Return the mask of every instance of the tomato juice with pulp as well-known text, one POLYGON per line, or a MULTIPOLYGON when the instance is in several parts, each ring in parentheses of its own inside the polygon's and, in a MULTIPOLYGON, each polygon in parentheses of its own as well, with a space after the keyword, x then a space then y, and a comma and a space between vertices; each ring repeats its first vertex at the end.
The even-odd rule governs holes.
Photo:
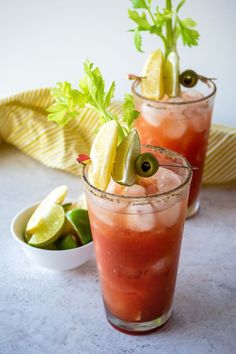
POLYGON ((192 171, 184 158, 177 154, 164 149, 145 147, 145 151, 151 151, 158 159, 160 163, 181 165, 180 167, 160 168, 154 176, 147 178, 139 178, 136 184, 130 187, 120 185, 111 180, 106 191, 100 191, 89 184, 85 173, 83 178, 85 189, 99 275, 102 294, 108 321, 119 328, 134 332, 145 331, 155 328, 165 323, 171 314, 184 223, 192 171))
POLYGON ((212 115, 215 91, 216 89, 215 84, 209 80, 208 85, 203 83, 199 84, 198 91, 191 89, 187 91, 183 91, 181 97, 170 98, 159 101, 153 101, 147 99, 138 93, 138 82, 133 83, 133 95, 136 108, 141 114, 136 121, 135 126, 139 133, 142 144, 148 144, 165 147, 175 151, 187 158, 191 165, 198 168, 193 174, 188 205, 188 216, 194 215, 197 211, 199 206, 199 195, 203 172, 212 115), (200 92, 204 91, 205 95, 200 92))

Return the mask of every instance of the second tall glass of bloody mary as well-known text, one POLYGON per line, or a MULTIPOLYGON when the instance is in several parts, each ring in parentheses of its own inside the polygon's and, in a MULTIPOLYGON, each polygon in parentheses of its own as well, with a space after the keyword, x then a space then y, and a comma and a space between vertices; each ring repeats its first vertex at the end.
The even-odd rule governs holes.
MULTIPOLYGON (((131 0, 131 7, 128 11, 128 15, 133 24, 134 44, 139 52, 143 51, 142 33, 156 36, 162 42, 162 46, 151 52, 145 63, 139 80, 134 83, 132 90, 136 105, 136 109, 140 112, 140 116, 135 125, 139 132, 142 143, 163 146, 183 154, 193 166, 199 168, 193 176, 188 205, 188 217, 193 216, 199 210, 199 194, 206 152, 216 86, 212 80, 194 71, 190 64, 186 71, 181 70, 181 60, 178 49, 178 42, 182 40, 183 45, 190 47, 197 46, 200 35, 196 27, 197 23, 190 17, 185 18, 180 14, 187 1, 157 0, 149 1, 145 0, 141 1, 131 0)), ((129 75, 129 79, 135 79, 136 75, 129 75)))
POLYGON ((193 215, 198 211, 199 205, 199 195, 203 172, 209 134, 214 101, 216 91, 216 87, 213 81, 209 80, 203 82, 200 81, 196 87, 183 90, 180 97, 168 98, 158 101, 151 100, 146 98, 140 93, 139 86, 139 81, 135 81, 132 87, 132 91, 136 108, 140 113, 135 125, 139 133, 142 144, 146 144, 157 145, 171 149, 181 154, 187 158, 191 165, 198 168, 193 175, 189 197, 187 218, 193 215))

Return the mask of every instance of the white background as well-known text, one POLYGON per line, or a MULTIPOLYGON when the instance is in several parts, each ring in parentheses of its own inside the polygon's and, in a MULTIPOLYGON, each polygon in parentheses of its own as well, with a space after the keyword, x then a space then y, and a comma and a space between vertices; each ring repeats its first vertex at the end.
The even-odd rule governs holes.
MULTIPOLYGON (((75 86, 82 73, 82 62, 88 57, 101 69, 108 84, 114 79, 117 85, 116 98, 122 98, 123 94, 129 90, 130 84, 126 79, 126 73, 141 73, 143 64, 149 53, 161 45, 158 38, 154 36, 144 36, 144 54, 138 53, 133 44, 132 34, 126 31, 133 26, 127 15, 127 10, 130 5, 130 0, 0 0, 0 33, 1 37, 0 66, 0 96, 6 96, 23 90, 41 87, 52 86, 58 81, 65 80, 71 81, 75 86)), ((214 122, 229 124, 236 126, 236 39, 236 0, 188 0, 181 13, 183 17, 193 17, 197 22, 201 37, 199 46, 191 49, 179 46, 182 69, 191 68, 208 77, 217 77, 218 90, 214 115, 214 122)), ((163 0, 153 0, 154 3, 163 4, 163 0)))

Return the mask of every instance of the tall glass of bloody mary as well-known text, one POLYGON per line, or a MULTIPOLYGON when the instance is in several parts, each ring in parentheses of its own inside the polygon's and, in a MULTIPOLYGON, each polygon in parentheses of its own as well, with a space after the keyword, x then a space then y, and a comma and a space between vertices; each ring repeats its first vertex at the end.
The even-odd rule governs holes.
POLYGON ((193 216, 199 210, 199 195, 202 178, 212 114, 214 101, 216 90, 216 86, 212 80, 208 79, 204 81, 199 81, 197 85, 193 88, 186 88, 182 91, 180 96, 172 98, 164 97, 161 101, 156 101, 145 98, 140 92, 139 87, 139 81, 135 81, 132 87, 132 91, 135 103, 136 110, 141 113, 136 121, 135 126, 139 133, 140 139, 142 144, 148 144, 160 146, 168 148, 178 152, 187 158, 191 165, 198 168, 193 175, 189 196, 187 217, 193 216))
POLYGON ((87 167, 84 168, 83 183, 86 195, 91 228, 95 247, 95 251, 103 300, 107 319, 114 327, 127 332, 147 332, 164 324, 171 314, 184 224, 192 172, 188 161, 178 153, 157 147, 147 146, 142 146, 142 152, 151 152, 158 160, 161 166, 153 177, 146 178, 139 178, 134 185, 130 187, 122 186, 111 180, 105 192, 91 185, 87 177, 87 167))

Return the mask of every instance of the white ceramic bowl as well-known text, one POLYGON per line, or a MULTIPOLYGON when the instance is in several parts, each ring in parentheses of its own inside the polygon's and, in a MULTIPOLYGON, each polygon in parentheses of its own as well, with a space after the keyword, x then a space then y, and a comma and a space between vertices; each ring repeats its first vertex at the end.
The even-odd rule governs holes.
POLYGON ((34 247, 27 244, 24 240, 24 232, 28 221, 33 212, 36 208, 38 203, 19 212, 14 218, 11 223, 11 231, 14 238, 18 243, 21 247, 31 262, 39 266, 49 269, 61 271, 66 270, 72 269, 78 267, 83 264, 94 256, 93 242, 90 242, 89 244, 72 249, 66 250, 47 250, 34 247))

